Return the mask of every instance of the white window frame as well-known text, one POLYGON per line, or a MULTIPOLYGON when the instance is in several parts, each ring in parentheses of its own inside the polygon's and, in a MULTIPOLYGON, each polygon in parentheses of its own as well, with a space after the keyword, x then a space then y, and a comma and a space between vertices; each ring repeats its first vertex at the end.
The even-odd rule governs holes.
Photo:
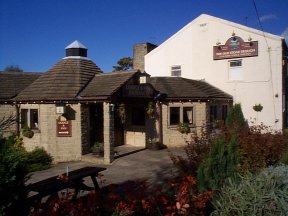
POLYGON ((191 127, 195 126, 195 121, 196 123, 195 119, 196 115, 195 109, 195 105, 169 105, 168 108, 168 127, 177 127, 179 123, 180 123, 184 121, 184 108, 192 108, 192 123, 188 123, 189 127, 191 127), (172 108, 179 108, 179 122, 178 124, 172 124, 171 126, 170 121, 170 109, 172 108))
POLYGON ((228 61, 228 65, 229 71, 228 77, 229 81, 242 81, 243 79, 243 63, 242 59, 237 59, 239 60, 232 60, 228 61), (237 65, 232 65, 234 63, 237 65))
POLYGON ((20 126, 22 130, 25 127, 22 127, 22 121, 23 117, 22 114, 22 110, 27 110, 27 112, 25 118, 26 119, 28 128, 35 130, 38 130, 39 128, 39 109, 35 108, 21 108, 20 111, 20 126), (31 122, 32 118, 31 119, 32 112, 35 110, 37 110, 37 124, 32 127, 31 128, 32 120, 31 122))
POLYGON ((181 65, 172 65, 171 68, 171 76, 176 77, 181 77, 182 73, 182 69, 181 65))

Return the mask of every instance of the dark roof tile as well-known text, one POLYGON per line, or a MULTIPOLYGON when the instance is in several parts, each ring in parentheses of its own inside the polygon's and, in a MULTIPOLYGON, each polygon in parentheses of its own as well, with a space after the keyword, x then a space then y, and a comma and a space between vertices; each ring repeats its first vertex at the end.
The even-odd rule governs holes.
POLYGON ((151 83, 154 87, 157 90, 161 92, 159 93, 163 93, 167 94, 167 99, 207 99, 211 98, 215 99, 219 98, 224 99, 232 99, 232 96, 213 86, 203 81, 194 80, 178 77, 151 77, 151 83))
POLYGON ((47 72, 42 75, 38 80, 33 83, 27 88, 22 91, 16 98, 16 100, 49 100, 74 99, 77 95, 90 81, 97 74, 102 73, 98 66, 91 61, 92 60, 77 58, 66 58, 68 59, 63 59, 55 65, 47 72))
POLYGON ((78 95, 82 97, 82 98, 89 97, 110 96, 114 93, 121 87, 139 71, 136 70, 133 70, 129 71, 125 71, 115 72, 109 73, 97 74, 85 89, 78 95))
POLYGON ((13 98, 19 94, 19 93, 33 82, 43 74, 44 73, 32 72, 0 72, 0 100, 8 100, 13 98))

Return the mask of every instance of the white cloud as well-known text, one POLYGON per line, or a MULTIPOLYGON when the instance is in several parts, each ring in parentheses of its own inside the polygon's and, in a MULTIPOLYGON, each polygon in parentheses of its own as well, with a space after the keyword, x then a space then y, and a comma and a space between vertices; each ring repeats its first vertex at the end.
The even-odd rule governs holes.
POLYGON ((269 15, 265 15, 260 17, 260 21, 263 22, 269 20, 278 19, 278 17, 276 15, 272 14, 267 14, 269 15))
POLYGON ((285 38, 287 45, 288 43, 288 27, 282 32, 281 36, 285 38))

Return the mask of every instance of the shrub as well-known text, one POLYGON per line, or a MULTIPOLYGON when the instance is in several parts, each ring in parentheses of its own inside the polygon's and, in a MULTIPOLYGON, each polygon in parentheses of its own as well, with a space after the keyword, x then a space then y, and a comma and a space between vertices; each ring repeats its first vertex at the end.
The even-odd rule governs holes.
POLYGON ((174 154, 170 152, 170 157, 175 166, 176 166, 181 173, 185 176, 192 175, 190 176, 196 177, 198 168, 203 159, 205 158, 209 150, 209 136, 207 132, 203 127, 201 131, 198 135, 195 131, 191 136, 191 141, 186 141, 186 145, 184 149, 185 151, 185 157, 177 155, 174 155, 174 154))
POLYGON ((34 172, 35 171, 47 169, 51 167, 52 159, 51 155, 50 155, 42 148, 37 147, 32 151, 28 153, 28 157, 29 169, 30 172, 34 172))
POLYGON ((240 138, 241 154, 241 160, 240 173, 244 174, 248 172, 256 173, 260 171, 264 168, 271 165, 275 165, 280 159, 287 146, 286 140, 282 133, 277 131, 273 131, 270 127, 264 126, 262 123, 261 125, 253 126, 246 130, 242 130, 239 137, 240 138))
POLYGON ((2 214, 11 215, 23 215, 27 214, 28 209, 26 203, 27 192, 25 188, 25 182, 28 178, 28 171, 27 164, 28 162, 27 157, 27 153, 23 147, 15 145, 13 145, 13 138, 15 142, 15 135, 14 138, 11 137, 6 140, 1 140, 0 153, 0 209, 2 214))
POLYGON ((237 103, 239 104, 235 104, 229 112, 227 116, 226 122, 225 122, 228 129, 237 132, 244 126, 245 126, 245 122, 246 124, 244 117, 241 106, 241 104, 237 103))
POLYGON ((266 216, 283 215, 287 215, 288 209, 288 166, 282 165, 274 168, 270 167, 266 169, 261 173, 256 175, 248 174, 239 184, 236 182, 230 179, 227 185, 223 187, 218 195, 214 197, 213 203, 216 209, 211 215, 234 215, 261 215, 266 216))
POLYGON ((219 189, 225 183, 226 179, 230 177, 234 177, 237 171, 239 160, 239 142, 237 136, 233 136, 227 140, 224 135, 220 135, 211 141, 211 147, 208 156, 200 165, 197 172, 198 189, 202 192, 210 189, 214 190, 219 189))

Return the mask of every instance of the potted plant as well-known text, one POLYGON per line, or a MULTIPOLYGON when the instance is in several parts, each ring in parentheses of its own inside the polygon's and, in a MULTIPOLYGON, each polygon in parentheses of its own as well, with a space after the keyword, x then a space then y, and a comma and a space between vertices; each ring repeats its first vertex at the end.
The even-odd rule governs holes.
POLYGON ((153 102, 149 102, 147 107, 146 110, 147 117, 151 119, 152 117, 153 119, 154 114, 153 116, 155 107, 153 102))
POLYGON ((103 143, 99 142, 95 142, 93 146, 92 146, 90 150, 91 150, 92 154, 96 156, 103 156, 104 154, 104 152, 103 143))
POLYGON ((190 129, 188 124, 186 123, 180 122, 177 128, 177 130, 181 133, 186 133, 186 134, 190 132, 190 129))
POLYGON ((22 134, 24 137, 31 138, 34 136, 34 132, 29 128, 27 127, 22 130, 22 134))
POLYGON ((155 138, 149 138, 148 141, 147 148, 151 150, 158 150, 162 149, 162 145, 159 141, 159 139, 155 138))

